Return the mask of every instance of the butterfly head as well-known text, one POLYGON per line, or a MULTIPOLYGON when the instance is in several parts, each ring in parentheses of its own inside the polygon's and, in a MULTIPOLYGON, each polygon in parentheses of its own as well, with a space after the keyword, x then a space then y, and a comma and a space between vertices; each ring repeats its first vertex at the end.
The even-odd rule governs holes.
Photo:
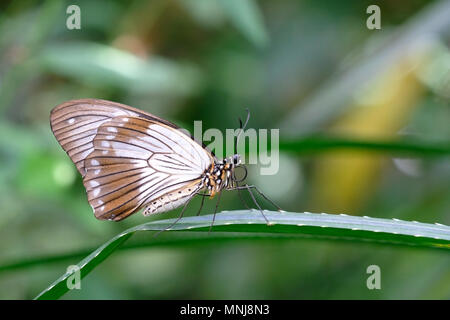
POLYGON ((235 187, 237 183, 241 182, 246 179, 247 175, 247 170, 246 165, 242 164, 241 157, 239 154, 233 154, 235 155, 229 157, 224 160, 225 164, 224 169, 230 172, 225 175, 229 177, 229 187, 235 187), (239 178, 237 177, 236 172, 236 168, 242 169, 244 172, 244 174, 239 174, 239 178))
POLYGON ((241 165, 241 158, 239 154, 234 154, 234 155, 229 157, 225 159, 225 163, 230 164, 232 168, 233 167, 236 167, 240 165, 241 165))

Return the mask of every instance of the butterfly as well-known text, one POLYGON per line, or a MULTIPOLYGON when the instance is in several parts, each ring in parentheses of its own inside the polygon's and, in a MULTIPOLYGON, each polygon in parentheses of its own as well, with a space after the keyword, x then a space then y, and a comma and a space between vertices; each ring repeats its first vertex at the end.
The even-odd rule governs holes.
MULTIPOLYGON (((50 125, 56 139, 72 160, 82 177, 88 200, 97 219, 119 221, 143 209, 144 216, 170 211, 184 205, 179 218, 181 218, 188 202, 196 195, 202 196, 202 205, 205 197, 214 197, 217 193, 220 200, 221 190, 248 190, 253 200, 265 218, 263 211, 257 202, 251 190, 255 190, 280 210, 282 210, 263 194, 259 189, 252 185, 238 185, 247 177, 247 171, 236 150, 237 140, 249 120, 249 112, 244 127, 240 119, 241 130, 235 141, 235 154, 222 160, 218 160, 212 151, 171 122, 130 106, 110 101, 97 99, 82 99, 64 102, 53 109, 50 116, 50 125), (236 178, 235 169, 243 166, 246 175, 241 179, 236 178)), ((239 195, 244 204, 248 207, 239 195)))

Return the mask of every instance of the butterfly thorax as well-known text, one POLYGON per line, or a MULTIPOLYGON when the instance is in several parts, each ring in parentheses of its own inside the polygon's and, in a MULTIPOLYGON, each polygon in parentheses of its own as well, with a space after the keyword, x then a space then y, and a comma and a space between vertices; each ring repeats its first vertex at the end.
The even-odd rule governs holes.
POLYGON ((240 164, 240 155, 235 155, 216 162, 212 163, 208 169, 205 172, 202 180, 203 186, 211 197, 214 197, 215 194, 223 189, 229 189, 235 187, 234 174, 234 168, 240 164))

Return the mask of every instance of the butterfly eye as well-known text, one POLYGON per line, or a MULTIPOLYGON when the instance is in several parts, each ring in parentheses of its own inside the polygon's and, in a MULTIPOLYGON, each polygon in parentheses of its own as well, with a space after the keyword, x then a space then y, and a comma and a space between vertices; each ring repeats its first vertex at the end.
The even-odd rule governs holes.
POLYGON ((233 180, 238 183, 243 181, 246 179, 247 175, 247 168, 243 165, 239 166, 238 165, 234 171, 233 169, 232 176, 233 180), (237 173, 238 169, 240 169, 238 170, 243 172, 237 173))
POLYGON ((233 164, 236 165, 240 164, 240 156, 237 154, 233 156, 233 164))

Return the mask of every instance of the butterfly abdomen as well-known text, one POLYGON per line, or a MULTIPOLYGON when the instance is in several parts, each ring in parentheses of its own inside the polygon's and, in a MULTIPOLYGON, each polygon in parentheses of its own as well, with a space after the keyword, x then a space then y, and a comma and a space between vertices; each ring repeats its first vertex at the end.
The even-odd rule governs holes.
POLYGON ((202 188, 201 180, 200 179, 197 181, 195 181, 191 184, 178 190, 175 190, 156 199, 153 199, 151 202, 147 203, 145 209, 143 213, 145 216, 155 214, 166 212, 177 208, 181 206, 191 199, 191 198, 196 192, 202 188))

